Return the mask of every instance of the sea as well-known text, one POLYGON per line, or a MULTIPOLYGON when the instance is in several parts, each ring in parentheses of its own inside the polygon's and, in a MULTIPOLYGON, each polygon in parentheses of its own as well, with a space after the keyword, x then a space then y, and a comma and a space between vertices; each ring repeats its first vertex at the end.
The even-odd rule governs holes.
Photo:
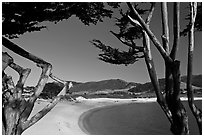
MULTIPOLYGON (((118 105, 105 107, 97 109, 92 110, 87 114, 84 117, 82 122, 83 124, 83 129, 87 132, 92 135, 172 135, 171 131, 170 130, 170 124, 167 118, 157 102, 152 102, 150 103, 134 103, 118 105)), ((183 103, 186 109, 189 116, 189 123, 190 133, 191 135, 195 135, 199 134, 198 127, 195 119, 188 106, 187 100, 183 102, 183 103)), ((198 107, 198 108, 202 109, 202 101, 200 100, 196 100, 195 103, 198 107)))

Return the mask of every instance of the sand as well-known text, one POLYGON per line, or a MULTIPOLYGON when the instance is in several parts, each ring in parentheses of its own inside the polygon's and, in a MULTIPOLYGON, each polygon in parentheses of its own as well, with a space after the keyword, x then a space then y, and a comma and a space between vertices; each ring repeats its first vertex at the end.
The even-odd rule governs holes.
MULTIPOLYGON (((107 98, 89 99, 85 99, 81 97, 77 97, 77 101, 73 102, 63 101, 59 102, 50 112, 39 121, 24 132, 23 135, 83 135, 88 134, 84 129, 83 131, 82 122, 81 124, 83 117, 80 117, 81 115, 89 110, 96 108, 113 105, 117 105, 127 103, 134 103, 132 102, 138 103, 151 102, 155 102, 157 98, 143 99, 113 99, 107 98)), ((38 100, 35 105, 33 112, 32 111, 31 116, 38 112, 40 110, 50 102, 48 101, 38 100)), ((186 99, 181 99, 184 100, 186 99)))

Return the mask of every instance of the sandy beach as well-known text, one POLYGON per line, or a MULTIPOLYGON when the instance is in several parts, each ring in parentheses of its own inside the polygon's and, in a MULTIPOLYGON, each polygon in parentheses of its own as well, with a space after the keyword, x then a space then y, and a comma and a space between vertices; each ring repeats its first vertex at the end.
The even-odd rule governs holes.
MULTIPOLYGON (((79 97, 76 102, 72 102, 64 101, 59 102, 48 114, 35 124, 24 132, 23 135, 83 135, 88 134, 84 129, 83 131, 83 126, 79 126, 82 121, 83 117, 80 117, 81 115, 89 110, 96 108, 113 105, 118 105, 126 103, 136 103, 155 102, 157 98, 153 98, 127 99, 115 99, 105 98, 89 99, 85 99, 81 97, 79 97)), ((38 112, 40 110, 50 102, 48 101, 38 100, 35 105, 34 109, 31 115, 31 116, 38 112)), ((182 98, 182 100, 187 100, 184 98, 182 98)), ((196 98, 196 100, 198 99, 200 98, 196 98)))

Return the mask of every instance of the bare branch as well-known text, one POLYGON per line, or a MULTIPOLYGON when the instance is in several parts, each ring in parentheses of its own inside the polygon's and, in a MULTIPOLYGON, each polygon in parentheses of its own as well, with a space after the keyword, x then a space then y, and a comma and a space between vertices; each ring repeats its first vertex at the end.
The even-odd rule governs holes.
POLYGON ((35 102, 35 101, 42 92, 44 87, 47 82, 48 79, 51 72, 52 66, 51 64, 38 64, 38 66, 42 68, 42 72, 39 80, 37 86, 36 86, 34 91, 35 93, 30 99, 31 102, 35 102))
POLYGON ((24 122, 22 127, 24 132, 24 130, 25 130, 37 122, 49 112, 60 100, 62 96, 58 96, 54 98, 51 103, 50 103, 44 108, 35 115, 29 120, 28 120, 25 122, 24 122))
POLYGON ((151 8, 150 8, 148 16, 145 22, 148 26, 149 25, 152 18, 155 7, 155 2, 151 2, 151 8))
POLYGON ((146 24, 142 18, 132 5, 129 3, 127 3, 129 7, 134 13, 136 17, 138 22, 139 22, 142 27, 146 32, 156 47, 159 51, 165 61, 170 62, 172 62, 172 60, 169 56, 168 54, 161 45, 159 41, 149 28, 147 24, 146 24))
POLYGON ((128 14, 128 17, 132 23, 133 24, 135 25, 133 26, 137 26, 142 27, 139 22, 135 19, 134 19, 130 16, 128 14))
POLYGON ((50 64, 40 58, 28 52, 17 45, 10 41, 4 37, 2 37, 2 43, 5 47, 9 49, 15 53, 32 61, 38 64, 50 64))
POLYGON ((176 53, 178 49, 180 37, 180 3, 178 2, 176 3, 174 3, 174 12, 173 25, 174 37, 174 41, 173 46, 171 51, 170 56, 172 59, 173 60, 175 60, 176 56, 176 53))
POLYGON ((167 2, 162 2, 161 5, 162 22, 162 28, 163 32, 162 36, 163 46, 166 52, 169 53, 169 34, 168 21, 168 17, 167 6, 167 2))
POLYGON ((23 87, 25 83, 27 78, 31 71, 31 69, 27 68, 28 69, 23 69, 22 67, 18 65, 13 62, 13 63, 10 64, 10 67, 17 71, 19 73, 20 77, 17 83, 16 88, 17 93, 16 94, 16 98, 21 98, 22 96, 23 87))
POLYGON ((59 82, 60 83, 64 84, 64 85, 68 82, 66 81, 61 79, 55 76, 51 73, 49 76, 51 77, 49 78, 53 78, 52 79, 59 82))
POLYGON ((6 52, 2 52, 2 72, 13 62, 13 58, 6 52))

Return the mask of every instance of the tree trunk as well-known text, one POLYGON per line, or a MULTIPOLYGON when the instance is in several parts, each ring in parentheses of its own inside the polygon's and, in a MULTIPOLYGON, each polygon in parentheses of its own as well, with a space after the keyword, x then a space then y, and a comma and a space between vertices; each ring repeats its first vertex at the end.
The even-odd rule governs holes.
POLYGON ((172 113, 173 123, 171 126, 171 132, 177 135, 184 135, 189 134, 188 119, 188 117, 185 109, 182 103, 181 102, 179 95, 180 95, 180 61, 175 60, 171 67, 171 68, 173 79, 173 92, 170 97, 170 101, 169 101, 168 105, 172 113))
POLYGON ((188 117, 185 109, 181 102, 179 95, 180 95, 180 61, 175 60, 176 51, 179 44, 179 34, 178 36, 180 30, 179 29, 179 3, 175 3, 174 6, 174 13, 175 17, 174 22, 177 24, 174 28, 174 32, 175 36, 174 43, 172 51, 172 55, 169 55, 169 47, 168 42, 169 44, 168 32, 167 7, 166 3, 162 3, 161 6, 162 15, 163 33, 162 37, 163 43, 163 47, 158 40, 152 32, 149 27, 149 22, 145 22, 135 9, 129 2, 128 5, 129 7, 133 12, 138 20, 134 19, 130 19, 135 22, 138 21, 143 29, 143 42, 145 59, 150 77, 152 83, 154 87, 156 95, 157 95, 157 100, 160 105, 171 123, 171 130, 173 134, 189 134, 188 121, 188 117), (161 93, 155 70, 152 59, 150 49, 149 38, 150 38, 162 56, 165 62, 166 71, 165 82, 166 86, 165 88, 166 96, 165 100, 161 93))
MULTIPOLYGON (((2 128, 3 132, 2 133, 6 135, 18 135, 22 134, 25 130, 37 122, 49 112, 60 100, 62 96, 58 96, 54 98, 50 104, 49 104, 39 112, 30 119, 28 119, 33 109, 35 101, 36 101, 39 96, 42 92, 45 85, 51 73, 52 68, 51 64, 31 54, 18 46, 7 39, 3 37, 2 40, 4 46, 16 53, 38 64, 37 65, 37 66, 42 68, 42 72, 39 80, 37 85, 34 89, 34 93, 28 100, 24 97, 22 96, 24 85, 25 82, 31 70, 32 69, 24 69, 20 66, 14 63, 13 58, 6 53, 3 53, 2 64, 2 71, 3 75, 2 84, 3 88, 2 97, 3 98, 2 109, 3 113, 2 114, 2 128), (12 79, 12 77, 8 76, 4 73, 4 70, 9 66, 12 68, 16 71, 17 71, 20 76, 18 81, 16 85, 14 85, 14 83, 12 79)), ((67 88, 67 84, 62 83, 66 86, 67 88)))
POLYGON ((187 76, 187 93, 189 106, 193 114, 196 119, 199 129, 200 134, 202 134, 202 111, 199 109, 197 107, 194 103, 194 96, 192 86, 192 81, 193 61, 194 42, 194 26, 196 15, 197 7, 196 3, 190 3, 190 22, 189 39, 188 55, 188 59, 187 76))

